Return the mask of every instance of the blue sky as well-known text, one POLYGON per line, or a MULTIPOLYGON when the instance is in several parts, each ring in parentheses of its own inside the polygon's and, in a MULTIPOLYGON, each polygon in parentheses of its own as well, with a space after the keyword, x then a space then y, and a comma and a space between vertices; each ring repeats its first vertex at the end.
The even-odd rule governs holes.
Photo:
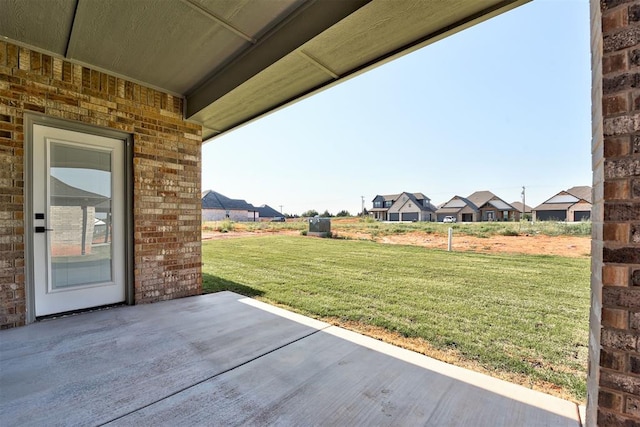
POLYGON ((256 205, 266 204, 296 215, 309 209, 334 213, 344 209, 354 214, 361 210, 361 196, 365 196, 365 207, 369 208, 376 194, 392 194, 404 191, 425 193, 437 205, 456 195, 467 196, 477 190, 489 190, 508 202, 521 201, 522 186, 526 186, 526 203, 534 207, 560 191, 578 185, 591 185, 591 161, 589 15, 588 0, 537 0, 435 43, 272 114, 203 145, 202 189, 213 189, 229 197, 244 199, 256 205))

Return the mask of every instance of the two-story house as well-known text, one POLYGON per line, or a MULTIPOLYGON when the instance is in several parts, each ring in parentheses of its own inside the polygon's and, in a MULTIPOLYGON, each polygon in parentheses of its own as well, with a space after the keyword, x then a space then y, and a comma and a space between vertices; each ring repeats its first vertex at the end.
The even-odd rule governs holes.
POLYGON ((381 221, 436 221, 435 207, 431 202, 429 198, 422 193, 412 193, 404 192, 399 194, 387 195, 377 195, 372 201, 373 207, 370 211, 374 219, 381 221))

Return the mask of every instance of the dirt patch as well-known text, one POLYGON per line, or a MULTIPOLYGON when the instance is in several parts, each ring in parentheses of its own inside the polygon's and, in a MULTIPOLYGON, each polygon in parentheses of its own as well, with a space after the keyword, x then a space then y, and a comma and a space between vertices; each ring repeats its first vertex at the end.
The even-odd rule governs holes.
MULTIPOLYGON (((570 257, 590 257, 591 244, 590 237, 531 235, 507 236, 498 235, 485 238, 463 235, 454 235, 452 241, 452 251, 469 251, 485 253, 514 253, 540 255, 554 255, 570 257)), ((448 237, 422 233, 407 233, 405 234, 380 237, 375 240, 382 243, 411 245, 446 250, 448 246, 448 237)))
POLYGON ((300 232, 295 230, 288 230, 268 231, 261 230, 257 231, 235 231, 229 232, 207 231, 202 231, 202 240, 215 240, 235 238, 248 237, 252 237, 268 235, 300 235, 300 232))

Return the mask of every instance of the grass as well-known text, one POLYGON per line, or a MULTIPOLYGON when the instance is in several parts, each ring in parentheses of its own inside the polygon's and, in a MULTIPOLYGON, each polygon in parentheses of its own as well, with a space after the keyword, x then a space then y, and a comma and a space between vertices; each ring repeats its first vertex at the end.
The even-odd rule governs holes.
POLYGON ((579 403, 585 399, 589 298, 589 260, 549 256, 501 255, 439 251, 410 246, 384 245, 363 241, 306 238, 297 236, 265 235, 257 237, 207 241, 203 243, 203 284, 205 292, 229 290, 288 307, 311 317, 357 323, 384 329, 401 337, 423 340, 436 349, 455 352, 463 363, 470 362, 498 376, 504 374, 528 377, 532 383, 545 383, 559 388, 579 403))

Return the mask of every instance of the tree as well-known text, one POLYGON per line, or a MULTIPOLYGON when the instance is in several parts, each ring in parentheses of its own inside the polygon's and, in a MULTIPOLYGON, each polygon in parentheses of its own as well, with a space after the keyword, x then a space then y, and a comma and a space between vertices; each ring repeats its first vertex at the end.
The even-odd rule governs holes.
POLYGON ((324 217, 332 217, 333 215, 327 210, 326 210, 319 216, 324 217))
POLYGON ((349 217, 352 215, 346 210, 342 210, 336 214, 336 217, 349 217))
POLYGON ((315 210, 311 209, 311 210, 306 211, 301 214, 301 217, 313 217, 318 216, 318 212, 315 210))

